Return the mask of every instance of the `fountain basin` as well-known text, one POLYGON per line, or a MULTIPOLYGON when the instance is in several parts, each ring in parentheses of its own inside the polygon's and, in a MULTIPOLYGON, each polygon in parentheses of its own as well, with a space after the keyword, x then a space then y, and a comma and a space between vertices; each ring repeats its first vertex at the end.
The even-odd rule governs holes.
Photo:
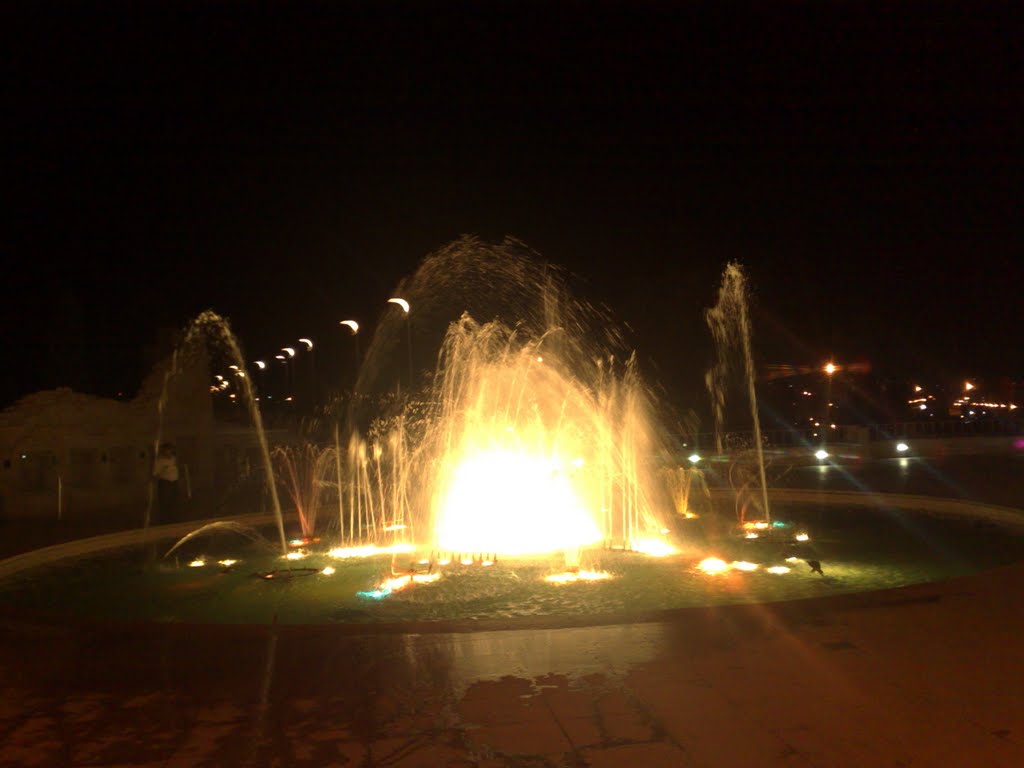
MULTIPOLYGON (((326 547, 309 549, 301 559, 285 560, 277 551, 229 536, 201 537, 176 550, 171 558, 153 558, 153 536, 164 534, 155 551, 162 555, 181 531, 152 529, 60 545, 0 562, 0 588, 7 615, 40 620, 223 624, 318 624, 390 626, 531 621, 571 625, 627 620, 694 606, 776 602, 878 590, 947 579, 1024 559, 1024 514, 1018 510, 947 499, 891 495, 780 491, 772 493, 776 517, 809 534, 809 541, 801 543, 709 536, 698 521, 680 521, 681 553, 656 558, 634 552, 598 549, 584 553, 580 569, 605 577, 592 581, 564 578, 564 559, 559 555, 481 562, 426 563, 424 552, 340 559, 329 554, 326 547), (398 589, 381 589, 382 584, 411 570, 431 577, 398 589), (716 557, 727 567, 712 573, 700 567, 706 558, 716 557), (823 573, 812 570, 807 561, 819 561, 823 573)), ((266 535, 272 542, 275 530, 266 517, 249 516, 249 524, 267 523, 266 535)))

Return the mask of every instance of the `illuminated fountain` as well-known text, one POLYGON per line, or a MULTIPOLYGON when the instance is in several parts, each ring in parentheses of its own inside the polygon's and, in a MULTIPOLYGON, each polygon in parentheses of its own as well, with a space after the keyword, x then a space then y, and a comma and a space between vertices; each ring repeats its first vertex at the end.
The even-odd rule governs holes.
MULTIPOLYGON (((238 346, 222 318, 206 312, 190 327, 182 351, 201 337, 227 341, 262 450, 274 512, 271 530, 265 516, 210 522, 193 531, 180 524, 138 540, 118 534, 117 543, 76 541, 65 556, 73 578, 57 567, 35 569, 26 581, 0 582, 13 604, 26 610, 78 611, 133 620, 263 623, 389 622, 619 616, 713 603, 782 600, 891 586, 947 576, 954 561, 935 558, 933 532, 957 544, 967 538, 962 528, 938 526, 923 538, 890 511, 900 500, 886 501, 881 512, 845 510, 861 535, 809 541, 798 524, 822 521, 818 501, 786 500, 785 515, 770 516, 753 381, 745 282, 736 264, 726 270, 717 306, 707 314, 721 354, 708 380, 720 428, 727 379, 740 364, 754 423, 756 459, 729 470, 744 537, 720 536, 718 513, 696 453, 684 467, 669 452, 663 431, 670 422, 643 381, 638 365, 605 313, 569 296, 566 277, 514 241, 492 246, 465 238, 428 257, 412 277, 398 286, 401 313, 388 308, 369 347, 354 396, 341 415, 322 420, 308 440, 269 448, 238 346), (178 538, 159 567, 139 570, 129 555, 87 559, 79 556, 151 541, 159 535, 178 538), (291 501, 300 535, 288 542, 276 490, 278 482, 291 501), (786 543, 767 534, 795 519, 786 543)), ((0 562, 0 578, 52 562, 46 552, 17 562, 0 562)), ((988 539, 980 537, 978 562, 995 562, 988 539)), ((176 352, 168 379, 181 362, 176 352)), ((724 479, 710 464, 706 475, 724 479)))
MULTIPOLYGON (((430 384, 398 402, 394 412, 374 418, 364 439, 354 430, 349 441, 346 483, 348 513, 340 517, 345 541, 371 543, 399 540, 447 559, 535 556, 563 552, 567 567, 578 570, 581 554, 590 547, 668 552, 665 536, 672 500, 659 459, 666 456, 648 392, 632 359, 592 308, 567 298, 558 273, 513 242, 491 247, 465 239, 429 258, 401 290, 422 334, 445 324, 430 384), (452 319, 439 310, 475 304, 452 319), (493 288, 475 296, 474 289, 484 284, 493 288), (470 312, 497 319, 480 321, 470 312)), ((383 323, 367 358, 370 371, 359 380, 367 388, 381 359, 398 349, 402 329, 383 323)), ((408 310, 401 319, 409 334, 408 310)))
MULTIPOLYGON (((282 512, 275 484, 270 453, 260 411, 238 342, 227 320, 213 311, 207 310, 198 315, 186 328, 183 339, 174 349, 170 364, 165 374, 160 395, 157 402, 158 424, 153 446, 153 453, 155 457, 163 440, 164 420, 170 381, 179 374, 189 355, 195 352, 199 343, 215 343, 225 350, 233 362, 231 368, 235 372, 259 444, 262 462, 282 551, 287 551, 282 512)), ((152 514, 153 488, 151 483, 144 519, 144 529, 149 527, 152 514)))
POLYGON ((771 525, 760 422, 757 403, 746 278, 739 264, 730 262, 724 271, 716 305, 706 313, 706 320, 714 338, 717 357, 715 365, 706 373, 706 382, 711 400, 715 426, 716 449, 719 454, 723 454, 722 435, 726 398, 730 377, 738 359, 742 366, 741 374, 745 387, 753 428, 753 440, 759 479, 760 498, 759 503, 761 520, 767 525, 771 525))

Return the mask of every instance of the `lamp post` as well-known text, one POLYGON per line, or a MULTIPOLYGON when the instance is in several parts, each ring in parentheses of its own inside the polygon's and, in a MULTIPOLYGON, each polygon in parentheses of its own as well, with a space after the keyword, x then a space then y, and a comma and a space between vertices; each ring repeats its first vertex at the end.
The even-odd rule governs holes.
POLYGON ((258 377, 258 385, 254 394, 257 400, 259 400, 259 393, 262 388, 263 380, 263 372, 267 367, 265 362, 261 360, 255 360, 254 364, 259 372, 258 377))
POLYGON ((281 351, 287 353, 287 358, 285 359, 286 367, 286 385, 287 393, 285 398, 286 402, 290 398, 294 399, 293 384, 293 370, 291 365, 288 365, 296 355, 296 350, 291 347, 284 347, 281 351))
POLYGON ((353 381, 353 393, 355 390, 355 385, 358 380, 358 376, 361 360, 359 344, 359 323, 355 320, 349 319, 338 322, 340 325, 348 327, 354 339, 355 361, 355 367, 353 381))
POLYGON ((280 354, 275 355, 275 359, 281 361, 284 366, 284 380, 283 393, 280 399, 282 402, 286 401, 290 393, 290 370, 288 366, 289 357, 285 355, 280 354))
POLYGON ((312 340, 308 338, 301 338, 297 340, 305 346, 310 358, 310 404, 314 406, 317 401, 316 370, 315 369, 314 344, 312 340))
POLYGON ((831 398, 833 375, 841 369, 830 360, 822 369, 826 375, 826 407, 825 420, 823 426, 823 435, 822 446, 827 442, 828 431, 831 427, 831 409, 832 405, 831 398))
POLYGON ((409 389, 412 390, 413 384, 413 359, 411 329, 410 310, 410 305, 408 301, 399 297, 393 297, 388 299, 388 303, 392 303, 397 305, 403 310, 406 320, 408 347, 409 383, 409 389))

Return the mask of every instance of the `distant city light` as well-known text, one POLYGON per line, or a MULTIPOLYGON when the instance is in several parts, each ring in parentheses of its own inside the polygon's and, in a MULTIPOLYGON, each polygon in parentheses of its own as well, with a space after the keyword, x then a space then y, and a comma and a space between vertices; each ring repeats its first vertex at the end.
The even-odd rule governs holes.
POLYGON ((829 453, 822 449, 820 449, 814 453, 815 457, 820 460, 823 460, 829 457, 829 453))
POLYGON ((824 366, 824 372, 830 376, 838 370, 837 366, 830 362, 824 366))
POLYGON ((965 391, 969 391, 975 388, 975 385, 969 381, 966 381, 964 387, 965 391))
POLYGON ((910 449, 907 444, 903 442, 899 442, 896 446, 896 450, 900 452, 905 452, 910 449))

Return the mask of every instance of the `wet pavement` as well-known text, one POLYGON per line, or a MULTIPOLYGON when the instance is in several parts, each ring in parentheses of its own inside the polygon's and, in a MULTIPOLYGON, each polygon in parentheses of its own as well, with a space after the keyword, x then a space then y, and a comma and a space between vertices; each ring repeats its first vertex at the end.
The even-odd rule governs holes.
MULTIPOLYGON (((1024 766, 1024 614, 1015 607, 1024 585, 1024 563, 952 580, 878 592, 765 605, 738 605, 676 610, 634 622, 572 627, 549 621, 403 625, 396 627, 312 626, 54 625, 7 618, 0 622, 0 766, 512 766, 516 768, 638 766, 1024 766)), ((992 475, 992 462, 968 462, 954 480, 950 465, 934 464, 901 482, 899 464, 859 467, 849 475, 879 491, 921 493, 955 482, 989 503, 1009 504, 1022 480, 1011 473, 1022 464, 1007 456, 1002 478, 992 475)), ((805 476, 817 482, 817 468, 807 468, 805 476)))

